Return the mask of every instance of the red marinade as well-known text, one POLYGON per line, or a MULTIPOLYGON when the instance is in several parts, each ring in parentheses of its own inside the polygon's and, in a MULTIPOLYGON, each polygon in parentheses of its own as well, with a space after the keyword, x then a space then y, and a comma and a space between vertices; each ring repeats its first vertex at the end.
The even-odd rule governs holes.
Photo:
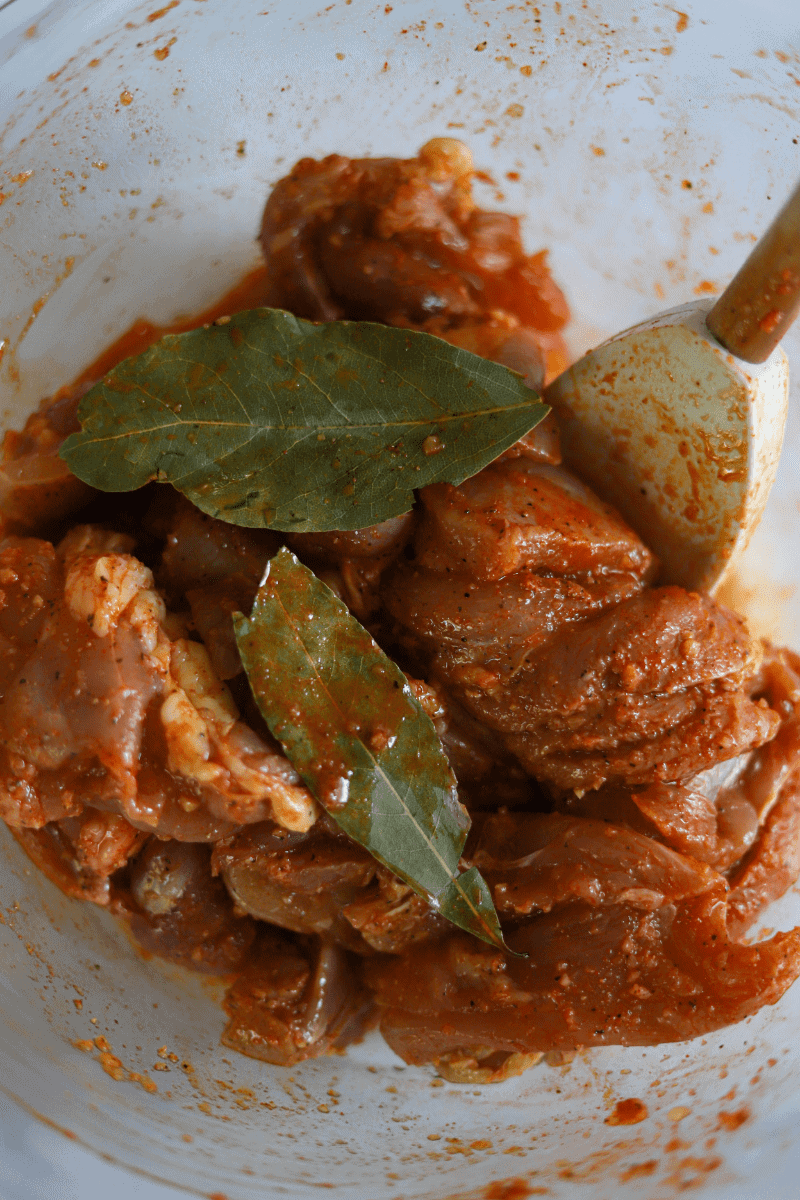
MULTIPOLYGON (((287 536, 286 541, 342 598, 404 670, 442 739, 473 822, 464 857, 490 884, 512 958, 456 930, 323 815, 259 716, 239 662, 230 614, 247 608, 282 535, 224 526, 156 484, 125 500, 95 497, 57 458, 58 445, 75 426, 77 398, 119 358, 153 341, 161 331, 143 323, 4 442, 0 485, 6 532, 0 551, 0 813, 34 861, 64 890, 124 915, 144 948, 190 967, 228 976, 226 1046, 281 1065, 340 1049, 378 1019, 385 1039, 409 1063, 433 1062, 449 1079, 486 1082, 520 1071, 543 1053, 601 1044, 645 1045, 702 1035, 774 1003, 800 972, 800 929, 746 945, 742 935, 800 873, 800 659, 752 639, 742 619, 705 596, 659 585, 656 557, 616 513, 562 466, 553 416, 467 483, 423 488, 413 513, 360 532, 287 536)), ((541 254, 524 253, 517 219, 475 206, 470 153, 459 142, 437 138, 410 160, 304 159, 272 190, 260 230, 266 270, 195 323, 262 302, 314 319, 364 318, 427 331, 521 371, 533 387, 562 370, 567 306, 541 254)))

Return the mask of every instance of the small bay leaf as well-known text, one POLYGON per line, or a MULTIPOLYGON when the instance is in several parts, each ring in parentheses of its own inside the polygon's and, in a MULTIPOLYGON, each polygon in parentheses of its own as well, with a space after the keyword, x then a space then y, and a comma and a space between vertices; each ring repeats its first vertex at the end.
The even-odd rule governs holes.
POLYGON ((473 867, 453 878, 434 899, 433 906, 453 923, 467 930, 490 944, 505 946, 499 921, 488 885, 481 875, 477 867, 473 867))
POLYGON ((483 940, 505 948, 497 915, 487 886, 474 867, 459 876, 458 864, 470 824, 468 814, 458 801, 456 783, 433 724, 416 699, 404 675, 328 587, 285 548, 272 557, 249 618, 237 613, 234 618, 237 642, 251 688, 269 728, 312 793, 345 832, 428 901, 444 917, 483 940))
POLYGON ((233 524, 291 531, 319 531, 363 528, 409 510, 415 489, 433 482, 463 483, 537 424, 549 410, 513 371, 424 333, 360 321, 313 324, 281 310, 262 308, 234 315, 228 323, 166 337, 142 353, 119 364, 80 401, 81 431, 68 436, 59 453, 76 476, 101 491, 131 491, 154 479, 168 481, 204 512, 233 524))

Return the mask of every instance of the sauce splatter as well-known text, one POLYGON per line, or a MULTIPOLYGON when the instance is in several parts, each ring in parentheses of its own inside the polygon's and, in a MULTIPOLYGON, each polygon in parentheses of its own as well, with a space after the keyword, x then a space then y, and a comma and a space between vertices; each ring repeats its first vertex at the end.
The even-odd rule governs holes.
POLYGON ((525 1180, 521 1178, 513 1178, 507 1180, 495 1182, 488 1187, 485 1193, 485 1200, 526 1200, 533 1195, 549 1195, 549 1189, 542 1187, 533 1187, 525 1180))
POLYGON ((158 1089, 156 1084, 147 1074, 127 1069, 119 1058, 114 1054, 108 1041, 104 1036, 100 1035, 93 1040, 83 1039, 73 1041, 72 1045, 85 1053, 92 1053, 96 1048, 99 1052, 95 1060, 110 1077, 119 1082, 131 1082, 139 1085, 149 1094, 157 1093, 158 1089))
POLYGON ((146 19, 149 24, 161 18, 165 15, 172 9, 178 6, 180 0, 170 0, 170 3, 148 15, 146 19))
POLYGON ((618 1101, 612 1113, 604 1120, 607 1125, 632 1125, 644 1121, 649 1115, 647 1107, 640 1099, 632 1098, 618 1101))
POLYGON ((622 1172, 619 1177, 620 1183, 624 1183, 634 1178, 644 1177, 652 1175, 658 1167, 658 1160, 653 1159, 638 1164, 634 1164, 622 1172))
POLYGON ((720 1111, 718 1115, 718 1128, 731 1132, 735 1131, 749 1119, 750 1113, 746 1107, 733 1111, 720 1111))

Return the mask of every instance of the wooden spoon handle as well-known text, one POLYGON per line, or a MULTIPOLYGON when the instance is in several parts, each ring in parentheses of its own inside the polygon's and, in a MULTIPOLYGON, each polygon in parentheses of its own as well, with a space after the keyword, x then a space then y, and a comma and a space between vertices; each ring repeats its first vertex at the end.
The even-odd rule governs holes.
POLYGON ((768 358, 800 311, 800 184, 760 239, 739 271, 709 312, 706 321, 708 329, 721 344, 738 358, 751 363, 762 363, 768 358))

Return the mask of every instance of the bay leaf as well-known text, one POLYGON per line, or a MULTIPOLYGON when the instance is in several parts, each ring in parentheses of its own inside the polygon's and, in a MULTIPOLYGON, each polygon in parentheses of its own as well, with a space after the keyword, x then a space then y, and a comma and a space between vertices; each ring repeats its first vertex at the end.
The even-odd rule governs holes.
POLYGON ((434 482, 458 483, 475 474, 539 422, 549 410, 516 373, 428 334, 366 322, 310 323, 281 310, 262 308, 234 315, 227 323, 164 338, 141 354, 119 364, 80 401, 81 431, 69 436, 59 451, 75 476, 108 493, 133 490, 154 479, 167 480, 206 513, 233 524, 291 531, 317 531, 364 528, 409 510, 415 489, 434 482))
POLYGON ((487 885, 474 868, 460 875, 458 865, 470 824, 468 814, 458 800, 456 782, 433 725, 403 675, 332 591, 284 547, 271 559, 250 617, 234 615, 237 642, 251 688, 266 722, 306 785, 342 829, 452 922, 485 941, 505 948, 497 915, 487 885))

